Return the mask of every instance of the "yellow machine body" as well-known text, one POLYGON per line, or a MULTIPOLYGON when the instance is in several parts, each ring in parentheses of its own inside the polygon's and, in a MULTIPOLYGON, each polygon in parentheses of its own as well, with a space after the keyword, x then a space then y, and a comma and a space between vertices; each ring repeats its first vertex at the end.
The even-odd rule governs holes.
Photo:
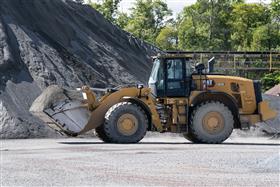
MULTIPOLYGON (((225 103, 225 95, 227 95, 227 99, 231 98, 238 106, 238 110, 235 114, 241 121, 241 123, 249 123, 251 126, 259 122, 275 118, 278 112, 270 108, 267 101, 263 101, 257 104, 254 91, 253 81, 248 79, 238 77, 214 75, 207 75, 206 79, 214 82, 213 86, 208 83, 201 81, 198 75, 192 77, 192 78, 196 83, 197 87, 202 89, 192 91, 189 98, 154 98, 150 92, 150 88, 138 88, 134 87, 130 88, 124 88, 112 93, 107 93, 97 101, 98 100, 92 100, 94 93, 85 87, 83 90, 87 95, 88 108, 91 110, 91 117, 84 129, 78 134, 81 134, 96 128, 103 123, 105 114, 113 105, 123 101, 135 102, 140 105, 149 117, 150 125, 152 125, 160 132, 165 130, 162 124, 158 113, 155 106, 159 103, 170 106, 172 113, 171 117, 168 121, 168 131, 173 132, 178 132, 177 125, 186 125, 188 121, 185 109, 188 106, 193 106, 205 100, 220 100, 225 103)), ((241 127, 240 125, 235 127, 241 127)))

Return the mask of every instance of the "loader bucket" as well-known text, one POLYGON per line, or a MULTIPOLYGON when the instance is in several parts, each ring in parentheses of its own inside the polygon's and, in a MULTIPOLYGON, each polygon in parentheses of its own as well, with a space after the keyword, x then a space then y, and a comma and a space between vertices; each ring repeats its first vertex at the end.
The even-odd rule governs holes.
POLYGON ((90 117, 90 113, 88 109, 86 104, 83 104, 84 99, 81 91, 72 91, 64 89, 54 85, 55 86, 50 86, 46 89, 43 92, 33 103, 30 109, 31 113, 39 118, 49 126, 53 129, 65 135, 72 136, 77 136, 80 131, 85 127, 90 117))

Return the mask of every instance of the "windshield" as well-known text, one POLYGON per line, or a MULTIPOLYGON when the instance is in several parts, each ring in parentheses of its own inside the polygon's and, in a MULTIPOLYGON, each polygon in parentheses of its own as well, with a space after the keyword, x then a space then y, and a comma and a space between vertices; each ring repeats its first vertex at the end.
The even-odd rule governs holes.
POLYGON ((166 61, 167 65, 167 79, 181 79, 183 78, 183 74, 182 70, 183 70, 182 66, 183 64, 181 59, 169 59, 166 61))
POLYGON ((149 81, 149 82, 153 81, 151 82, 156 82, 158 72, 160 65, 160 60, 159 59, 155 59, 154 62, 154 63, 151 74, 149 81))

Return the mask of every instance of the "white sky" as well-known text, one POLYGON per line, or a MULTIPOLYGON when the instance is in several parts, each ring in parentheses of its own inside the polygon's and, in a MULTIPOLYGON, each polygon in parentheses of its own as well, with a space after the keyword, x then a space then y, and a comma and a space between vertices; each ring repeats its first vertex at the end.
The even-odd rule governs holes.
MULTIPOLYGON (((174 16, 175 15, 182 11, 183 9, 186 5, 190 5, 196 2, 196 0, 164 0, 167 2, 168 6, 173 12, 174 16)), ((120 4, 120 5, 119 9, 124 12, 129 12, 129 9, 132 7, 135 0, 122 0, 120 4)), ((248 3, 258 3, 262 2, 263 3, 267 3, 267 4, 271 2, 271 0, 244 0, 248 3)), ((99 0, 92 0, 90 1, 97 2, 101 0, 99 0)))
MULTIPOLYGON (((186 5, 190 5, 196 2, 196 0, 164 0, 167 2, 168 6, 173 12, 175 15, 179 13, 179 12, 183 10, 183 9, 186 5)), ((120 10, 124 12, 129 12, 129 9, 132 7, 135 0, 122 0, 120 6, 120 10)), ((254 3, 259 2, 266 3, 270 3, 271 0, 246 0, 247 3, 254 3)))

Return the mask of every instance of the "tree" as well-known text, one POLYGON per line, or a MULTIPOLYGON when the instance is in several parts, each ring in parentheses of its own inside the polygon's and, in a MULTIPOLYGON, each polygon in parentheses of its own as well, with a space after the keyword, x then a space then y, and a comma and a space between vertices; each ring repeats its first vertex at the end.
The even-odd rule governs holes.
POLYGON ((279 29, 275 25, 268 23, 268 24, 260 26, 255 29, 254 29, 252 37, 251 50, 256 51, 269 51, 273 49, 276 49, 280 44, 280 40, 279 29))
POLYGON ((177 49, 178 39, 177 34, 178 36, 176 29, 170 25, 165 27, 160 31, 160 32, 156 39, 156 43, 158 47, 164 50, 175 50, 177 49))
MULTIPOLYGON (((253 39, 253 35, 254 31, 255 30, 259 27, 265 25, 270 22, 270 13, 267 7, 261 4, 252 4, 238 3, 240 4, 235 4, 232 13, 232 19, 230 24, 233 29, 233 32, 231 36, 231 39, 233 43, 233 48, 237 50, 250 50, 253 39)), ((258 34, 259 31, 255 31, 255 35, 259 35, 258 34)), ((265 29, 263 28, 258 28, 261 29, 265 29)))
POLYGON ((112 22, 116 22, 115 21, 117 15, 119 3, 122 1, 120 0, 102 0, 102 2, 100 3, 95 3, 90 1, 90 3, 89 4, 98 11, 108 20, 112 22))
POLYGON ((280 0, 272 0, 270 5, 271 9, 271 15, 272 25, 274 25, 278 31, 278 45, 276 47, 277 50, 280 50, 280 0))
POLYGON ((179 46, 184 49, 207 50, 230 50, 231 48, 230 35, 231 37, 231 29, 229 23, 230 18, 233 7, 232 8, 232 4, 244 2, 239 0, 234 1, 224 0, 196 0, 198 1, 194 4, 185 8, 182 14, 182 21, 180 25, 179 32, 179 46))
POLYGON ((124 29, 127 25, 129 21, 130 18, 127 13, 122 12, 118 12, 117 15, 115 22, 120 28, 124 29))
POLYGON ((274 21, 278 23, 279 26, 280 22, 280 0, 272 0, 270 5, 271 7, 272 14, 273 20, 274 21))
POLYGON ((131 10, 131 15, 128 22, 127 26, 125 28, 128 32, 132 33, 137 37, 152 43, 155 43, 155 40, 160 31, 164 26, 166 22, 167 17, 171 15, 171 11, 168 8, 166 3, 161 0, 137 0, 134 6, 131 10))
POLYGON ((181 16, 181 21, 179 25, 178 37, 179 39, 179 46, 181 49, 188 50, 200 50, 205 48, 203 47, 208 45, 206 43, 207 39, 207 32, 204 27, 202 27, 204 23, 202 21, 201 11, 199 11, 200 7, 200 2, 198 2, 190 6, 184 8, 184 10, 181 16))

